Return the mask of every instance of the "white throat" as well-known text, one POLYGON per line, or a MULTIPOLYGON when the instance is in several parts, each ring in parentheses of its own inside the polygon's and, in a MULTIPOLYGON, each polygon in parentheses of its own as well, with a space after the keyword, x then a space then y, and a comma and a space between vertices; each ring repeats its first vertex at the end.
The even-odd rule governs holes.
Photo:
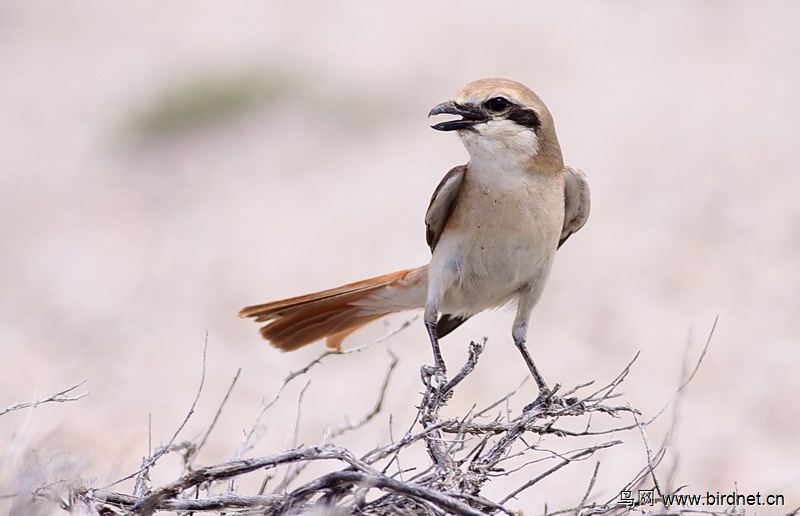
POLYGON ((491 120, 485 123, 477 125, 471 130, 459 131, 460 139, 468 152, 474 165, 485 166, 490 168, 499 167, 505 169, 520 169, 527 168, 538 153, 540 149, 539 139, 534 131, 507 120, 491 120))

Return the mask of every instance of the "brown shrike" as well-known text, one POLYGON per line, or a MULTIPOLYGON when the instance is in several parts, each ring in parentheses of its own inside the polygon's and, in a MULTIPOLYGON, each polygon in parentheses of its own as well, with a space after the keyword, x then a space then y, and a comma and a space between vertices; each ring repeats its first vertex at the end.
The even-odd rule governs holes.
POLYGON ((428 115, 450 114, 461 118, 432 125, 438 131, 456 131, 469 154, 469 163, 451 169, 436 188, 425 216, 427 242, 433 254, 429 264, 294 298, 244 308, 239 315, 268 323, 261 328, 261 335, 277 348, 287 352, 324 338, 328 347, 339 349, 344 338, 362 326, 391 313, 424 308, 424 322, 431 341, 436 369, 444 376, 445 368, 438 341, 477 313, 516 301, 512 336, 539 388, 541 397, 551 393, 525 346, 530 314, 541 295, 552 266, 556 250, 587 221, 590 207, 589 189, 584 173, 564 165, 551 114, 537 95, 522 84, 507 79, 482 79, 466 85, 454 99, 435 106, 428 115))

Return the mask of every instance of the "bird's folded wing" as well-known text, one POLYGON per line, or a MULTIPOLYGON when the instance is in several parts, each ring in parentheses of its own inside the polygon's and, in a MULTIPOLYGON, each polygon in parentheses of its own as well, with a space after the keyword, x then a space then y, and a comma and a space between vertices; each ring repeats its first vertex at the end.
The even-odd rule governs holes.
POLYGON ((446 174, 439 184, 434 192, 425 216, 426 232, 426 239, 432 253, 436 246, 452 211, 464 180, 466 165, 462 165, 453 168, 446 174))
POLYGON ((579 169, 569 167, 565 167, 563 171, 565 178, 565 214, 564 223, 559 243, 559 247, 574 233, 581 229, 588 219, 590 211, 590 192, 588 182, 585 173, 579 169))

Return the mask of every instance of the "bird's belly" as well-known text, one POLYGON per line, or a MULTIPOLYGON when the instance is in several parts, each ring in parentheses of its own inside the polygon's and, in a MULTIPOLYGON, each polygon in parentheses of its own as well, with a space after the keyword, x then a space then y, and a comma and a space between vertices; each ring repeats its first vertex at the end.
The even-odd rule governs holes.
POLYGON ((510 239, 498 239, 496 234, 472 233, 473 240, 462 245, 455 243, 448 249, 448 242, 440 242, 440 246, 445 245, 431 263, 430 278, 439 283, 442 294, 439 307, 442 312, 456 314, 474 314, 486 309, 501 306, 512 300, 521 289, 545 280, 550 268, 553 243, 529 237, 522 231, 510 239))

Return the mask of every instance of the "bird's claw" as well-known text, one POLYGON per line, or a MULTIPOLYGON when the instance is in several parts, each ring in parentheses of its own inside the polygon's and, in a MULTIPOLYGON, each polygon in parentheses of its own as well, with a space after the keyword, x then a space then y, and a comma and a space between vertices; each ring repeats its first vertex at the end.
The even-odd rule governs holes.
POLYGON ((421 369, 422 374, 424 379, 433 379, 434 383, 441 387, 447 384, 446 369, 441 366, 437 366, 423 365, 421 369))
POLYGON ((527 412, 536 407, 549 408, 563 408, 573 404, 577 401, 577 398, 572 398, 564 399, 556 395, 556 393, 561 386, 557 384, 553 390, 545 386, 541 387, 538 396, 534 401, 523 408, 523 412, 527 412))

